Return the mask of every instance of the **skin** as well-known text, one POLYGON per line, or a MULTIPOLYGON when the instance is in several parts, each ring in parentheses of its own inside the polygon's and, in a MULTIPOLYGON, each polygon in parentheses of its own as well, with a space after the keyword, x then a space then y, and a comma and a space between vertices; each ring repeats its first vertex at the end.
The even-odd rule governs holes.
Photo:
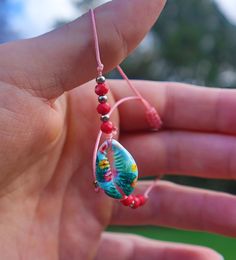
MULTIPOLYGON (((95 140, 100 123, 95 110, 97 103, 96 97, 93 93, 95 82, 90 80, 96 78, 96 67, 90 18, 88 14, 57 30, 36 38, 9 43, 0 46, 0 170, 0 259, 64 259, 115 259, 221 259, 217 253, 206 248, 154 241, 131 235, 105 233, 104 229, 110 224, 129 225, 161 225, 187 229, 207 231, 232 236, 236 236, 236 200, 234 196, 222 193, 184 187, 162 181, 157 182, 150 195, 149 202, 143 207, 136 210, 123 207, 101 193, 93 193, 91 161, 95 140)), ((143 107, 136 101, 125 104, 113 115, 112 120, 120 129, 119 140, 134 156, 142 176, 157 176, 166 172, 211 178, 235 179, 236 133, 235 113, 236 105, 236 90, 230 90, 202 88, 175 83, 141 82, 135 81, 135 85, 149 102, 159 111, 164 124, 161 132, 151 132, 145 120, 143 107), (147 152, 143 153, 138 147, 144 147, 147 152)), ((158 17, 164 5, 163 0, 116 0, 96 9, 97 24, 102 58, 107 72, 122 61, 137 45, 149 30, 158 17)), ((111 92, 109 99, 111 105, 116 100, 131 93, 124 81, 109 81, 111 92)), ((149 183, 144 181, 139 183, 136 192, 144 192, 149 183)))

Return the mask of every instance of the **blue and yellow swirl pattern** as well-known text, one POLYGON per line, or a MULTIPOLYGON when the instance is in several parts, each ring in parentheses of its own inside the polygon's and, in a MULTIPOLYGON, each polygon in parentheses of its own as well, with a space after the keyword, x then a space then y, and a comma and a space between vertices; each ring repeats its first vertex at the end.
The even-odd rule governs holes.
POLYGON ((121 199, 123 196, 123 194, 130 195, 133 191, 138 178, 138 171, 137 166, 133 158, 129 152, 117 141, 112 139, 111 141, 105 141, 100 147, 97 153, 96 164, 96 176, 99 187, 104 190, 105 193, 109 196, 116 199, 121 199), (113 154, 113 163, 112 168, 108 159, 108 150, 111 149, 113 154))

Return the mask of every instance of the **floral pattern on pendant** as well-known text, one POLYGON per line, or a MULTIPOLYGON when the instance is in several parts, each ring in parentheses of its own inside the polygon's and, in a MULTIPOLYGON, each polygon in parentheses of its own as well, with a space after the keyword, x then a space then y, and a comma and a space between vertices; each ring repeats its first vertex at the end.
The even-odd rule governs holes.
POLYGON ((98 150, 96 160, 96 176, 97 182, 100 188, 109 196, 116 199, 122 199, 124 195, 128 196, 132 193, 136 184, 138 177, 138 171, 137 166, 134 159, 128 151, 116 140, 112 139, 113 140, 107 140, 102 144, 98 150), (112 153, 113 158, 112 167, 109 161, 108 156, 108 152, 110 148, 112 153))

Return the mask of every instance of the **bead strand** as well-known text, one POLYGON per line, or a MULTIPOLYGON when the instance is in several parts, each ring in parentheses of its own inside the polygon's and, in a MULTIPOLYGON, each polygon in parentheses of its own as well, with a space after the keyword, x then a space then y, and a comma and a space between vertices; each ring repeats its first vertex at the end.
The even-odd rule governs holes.
POLYGON ((102 122, 101 127, 101 131, 106 134, 111 134, 113 130, 113 125, 111 121, 110 120, 108 113, 110 112, 111 108, 109 104, 107 102, 108 99, 106 95, 108 93, 109 89, 105 83, 106 80, 104 76, 100 75, 102 76, 98 76, 96 79, 97 84, 95 88, 95 92, 98 96, 98 101, 99 103, 97 107, 97 112, 101 115, 100 119, 102 122))
POLYGON ((140 194, 136 195, 132 195, 126 196, 121 200, 120 201, 124 206, 128 206, 134 209, 138 208, 138 207, 142 206, 146 203, 147 199, 148 198, 143 195, 140 194))

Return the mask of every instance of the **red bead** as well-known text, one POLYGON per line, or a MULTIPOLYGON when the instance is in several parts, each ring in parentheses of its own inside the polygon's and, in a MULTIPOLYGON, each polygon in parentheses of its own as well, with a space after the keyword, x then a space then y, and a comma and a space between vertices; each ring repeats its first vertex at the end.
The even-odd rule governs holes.
POLYGON ((134 203, 132 204, 131 205, 132 208, 135 209, 139 207, 140 205, 141 207, 141 202, 139 198, 140 197, 134 196, 134 203))
POLYGON ((147 199, 147 198, 140 194, 135 197, 138 197, 140 200, 140 206, 144 205, 146 203, 147 199))
POLYGON ((126 206, 131 206, 129 205, 133 202, 134 198, 132 195, 128 195, 130 196, 127 196, 123 199, 121 201, 122 204, 126 206))
POLYGON ((97 85, 96 85, 95 89, 95 93, 100 96, 102 96, 108 93, 109 88, 104 84, 106 83, 101 83, 97 85))
POLYGON ((109 104, 107 103, 102 103, 98 105, 97 108, 97 112, 102 115, 105 115, 109 113, 111 108, 109 104))
POLYGON ((101 126, 101 130, 102 132, 107 134, 111 134, 113 130, 113 125, 111 121, 106 121, 108 122, 103 122, 101 126))

